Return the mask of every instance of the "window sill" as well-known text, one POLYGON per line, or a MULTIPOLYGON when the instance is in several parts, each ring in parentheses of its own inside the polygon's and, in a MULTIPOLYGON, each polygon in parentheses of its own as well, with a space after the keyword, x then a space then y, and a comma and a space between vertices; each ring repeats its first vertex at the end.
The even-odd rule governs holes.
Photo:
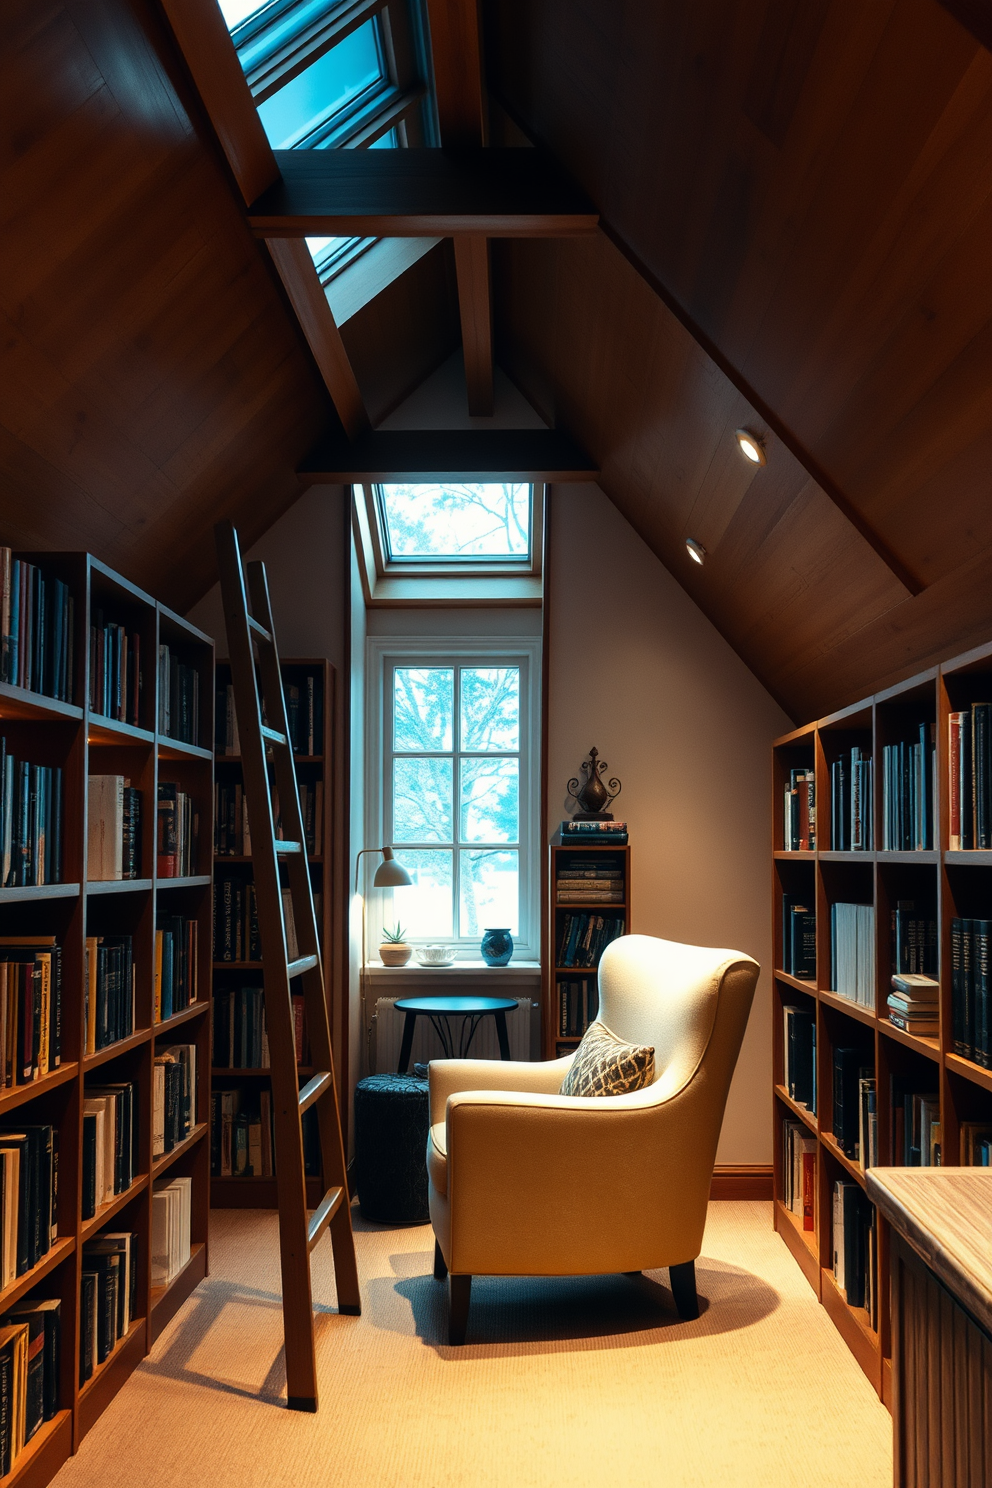
POLYGON ((478 989, 483 984, 491 988, 497 987, 520 986, 526 989, 539 987, 541 976, 540 963, 535 961, 512 961, 508 966, 491 968, 481 961, 468 960, 454 963, 451 967, 422 967, 413 959, 405 967, 387 967, 377 961, 366 962, 365 971, 375 986, 395 988, 402 986, 411 990, 432 990, 443 996, 443 988, 449 985, 470 983, 478 989))

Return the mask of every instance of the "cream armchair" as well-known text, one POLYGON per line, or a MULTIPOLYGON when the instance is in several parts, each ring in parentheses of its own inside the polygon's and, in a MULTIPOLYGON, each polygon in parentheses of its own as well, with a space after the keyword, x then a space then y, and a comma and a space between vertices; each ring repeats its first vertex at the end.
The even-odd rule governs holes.
POLYGON ((622 1039, 655 1048, 655 1078, 651 1085, 631 1094, 606 1098, 562 1097, 558 1089, 573 1056, 543 1063, 445 1060, 430 1062, 430 1128, 427 1156, 431 1218, 436 1237, 434 1276, 449 1281, 449 1342, 464 1342, 472 1275, 552 1275, 627 1272, 667 1267, 680 1317, 698 1317, 694 1262, 700 1251, 715 1155, 730 1083, 742 1041, 759 969, 754 959, 733 951, 691 946, 633 934, 608 945, 599 967, 600 1020, 622 1039))

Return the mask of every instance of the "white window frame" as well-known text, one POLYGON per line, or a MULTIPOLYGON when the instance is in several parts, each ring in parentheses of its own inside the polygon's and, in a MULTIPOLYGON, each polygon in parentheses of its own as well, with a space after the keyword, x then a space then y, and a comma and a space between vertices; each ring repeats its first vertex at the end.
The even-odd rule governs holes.
MULTIPOLYGON (((540 959, 540 873, 539 852, 541 657, 540 637, 398 637, 374 636, 367 638, 367 701, 366 841, 369 846, 390 845, 386 823, 392 789, 386 770, 392 755, 390 743, 392 696, 392 671, 395 666, 514 666, 520 669, 519 929, 514 938, 514 959, 536 961, 540 959)), ((366 961, 376 953, 382 924, 404 922, 403 890, 369 890, 366 961)), ((458 962, 481 961, 481 934, 475 938, 448 938, 446 943, 458 946, 458 962)), ((411 945, 426 944, 438 937, 410 935, 411 945)), ((402 860, 403 844, 396 844, 396 857, 402 860)), ((458 801, 453 802, 457 833, 458 801)), ((457 895, 457 873, 453 893, 457 895)))

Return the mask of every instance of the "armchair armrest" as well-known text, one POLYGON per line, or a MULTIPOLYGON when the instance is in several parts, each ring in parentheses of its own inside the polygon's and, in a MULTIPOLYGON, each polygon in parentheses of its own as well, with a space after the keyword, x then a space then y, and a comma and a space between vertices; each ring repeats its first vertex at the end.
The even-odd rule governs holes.
POLYGON ((450 1096, 465 1091, 504 1091, 556 1096, 573 1055, 569 1055, 561 1059, 543 1062, 505 1061, 472 1059, 432 1060, 429 1065, 430 1111, 431 1126, 444 1121, 447 1102, 450 1096))

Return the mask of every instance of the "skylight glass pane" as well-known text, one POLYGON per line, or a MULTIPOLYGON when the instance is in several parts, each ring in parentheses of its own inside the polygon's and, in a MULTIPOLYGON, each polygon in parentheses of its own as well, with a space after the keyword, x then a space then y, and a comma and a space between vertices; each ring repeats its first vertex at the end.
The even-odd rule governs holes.
POLYGON ((272 148, 293 148, 347 103, 384 76, 374 18, 368 21, 332 48, 267 101, 259 105, 258 112, 272 148))
POLYGON ((221 11, 230 32, 251 16, 262 10, 269 0, 219 0, 221 11))
POLYGON ((385 536, 391 560, 466 559, 528 560, 530 553, 531 486, 525 483, 475 484, 394 484, 381 486, 385 536))

